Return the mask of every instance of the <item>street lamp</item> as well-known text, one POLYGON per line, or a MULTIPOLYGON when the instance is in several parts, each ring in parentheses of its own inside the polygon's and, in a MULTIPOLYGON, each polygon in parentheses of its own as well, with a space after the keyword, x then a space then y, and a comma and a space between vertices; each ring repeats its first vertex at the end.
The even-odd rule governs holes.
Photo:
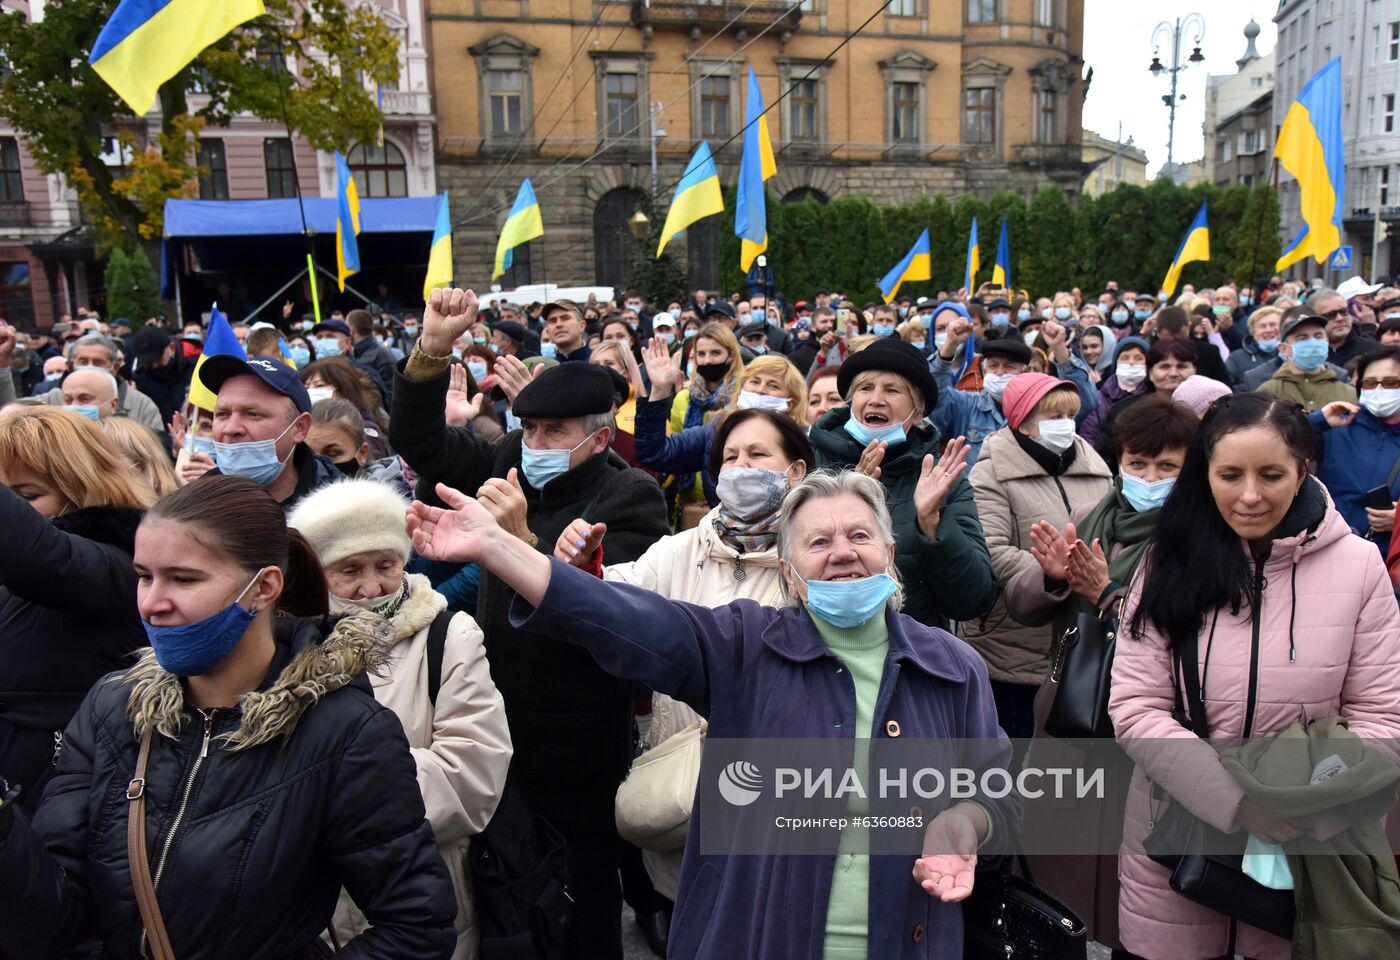
POLYGON ((636 239, 641 240, 645 239, 647 235, 649 226, 649 219, 643 211, 638 209, 627 222, 629 230, 636 239))
POLYGON ((651 102, 650 124, 651 130, 650 147, 651 196, 654 204, 659 192, 659 185, 657 161, 657 145, 660 140, 668 135, 661 119, 662 106, 661 102, 651 102))
POLYGON ((1175 113, 1178 101, 1186 99, 1184 94, 1177 96, 1178 74, 1187 68, 1187 64, 1197 64, 1205 61, 1200 47, 1205 31, 1205 22, 1199 13, 1192 13, 1173 22, 1162 21, 1153 30, 1153 58, 1148 70, 1157 78, 1165 71, 1170 74, 1171 82, 1170 93, 1161 98, 1169 109, 1168 164, 1172 163, 1173 157, 1175 113), (1189 32, 1194 35, 1191 54, 1182 62, 1183 36, 1189 32), (1160 58, 1160 50, 1168 40, 1171 45, 1171 67, 1164 65, 1160 58))

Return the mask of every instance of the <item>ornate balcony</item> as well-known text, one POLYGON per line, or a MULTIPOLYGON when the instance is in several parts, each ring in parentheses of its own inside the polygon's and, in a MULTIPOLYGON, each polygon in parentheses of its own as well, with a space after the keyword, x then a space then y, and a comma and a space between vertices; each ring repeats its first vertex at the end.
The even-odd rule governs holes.
POLYGON ((383 114, 387 116, 426 116, 431 113, 429 93, 425 91, 383 90, 380 93, 383 114))
POLYGON ((693 0, 634 0, 631 7, 631 23, 638 27, 659 27, 688 30, 697 33, 726 31, 739 32, 767 27, 778 21, 783 21, 782 30, 789 33, 799 27, 802 16, 801 3, 782 0, 759 0, 751 5, 739 0, 721 0, 717 2, 697 2, 693 0))

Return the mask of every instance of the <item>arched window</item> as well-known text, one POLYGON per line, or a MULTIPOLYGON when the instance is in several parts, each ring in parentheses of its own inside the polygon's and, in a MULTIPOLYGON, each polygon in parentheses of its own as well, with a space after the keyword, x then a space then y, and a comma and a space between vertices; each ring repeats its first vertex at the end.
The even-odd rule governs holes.
POLYGON ((828 203, 831 198, 822 191, 812 187, 800 187, 792 190, 783 196, 781 203, 800 203, 808 199, 814 200, 818 203, 824 205, 828 203))
POLYGON ((645 196, 639 191, 625 187, 611 190, 601 198, 594 212, 594 233, 596 282, 600 285, 622 286, 635 242, 630 231, 628 221, 645 203, 645 196))
POLYGON ((406 166, 402 152, 392 143, 386 140, 383 146, 371 145, 362 145, 352 148, 346 158, 361 197, 404 197, 408 196, 406 166))

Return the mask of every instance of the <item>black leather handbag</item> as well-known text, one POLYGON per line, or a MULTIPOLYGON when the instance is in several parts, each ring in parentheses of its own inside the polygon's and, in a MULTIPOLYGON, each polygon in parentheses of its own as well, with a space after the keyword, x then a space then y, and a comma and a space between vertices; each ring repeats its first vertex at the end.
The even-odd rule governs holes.
POLYGON ((1067 905, 1035 884, 1031 879, 1028 865, 1022 856, 1020 862, 1025 879, 1013 875, 1009 869, 978 871, 971 895, 963 903, 964 935, 964 960, 1006 960, 1009 956, 1026 960, 1085 960, 1087 953, 1087 926, 1067 905))
POLYGON ((1112 665, 1123 604, 1120 600, 1115 615, 1102 617, 1086 612, 1078 613, 1074 626, 1066 630, 1056 642, 1052 650, 1050 669, 1047 681, 1053 692, 1050 708, 1045 721, 1045 731, 1052 736, 1063 739, 1096 738, 1114 738, 1114 731, 1108 712, 1112 665))

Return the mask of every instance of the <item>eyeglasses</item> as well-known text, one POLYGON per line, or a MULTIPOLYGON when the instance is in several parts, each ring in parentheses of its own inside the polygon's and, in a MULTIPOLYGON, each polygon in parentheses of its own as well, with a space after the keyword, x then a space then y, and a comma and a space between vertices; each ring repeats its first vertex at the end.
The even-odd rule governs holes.
POLYGON ((1390 390, 1400 389, 1400 377, 1390 377, 1386 378, 1368 378, 1360 381, 1359 385, 1362 390, 1373 390, 1379 388, 1390 390))
POLYGON ((1319 316, 1330 319, 1348 314, 1348 310, 1345 306, 1336 310, 1319 313, 1319 316))

